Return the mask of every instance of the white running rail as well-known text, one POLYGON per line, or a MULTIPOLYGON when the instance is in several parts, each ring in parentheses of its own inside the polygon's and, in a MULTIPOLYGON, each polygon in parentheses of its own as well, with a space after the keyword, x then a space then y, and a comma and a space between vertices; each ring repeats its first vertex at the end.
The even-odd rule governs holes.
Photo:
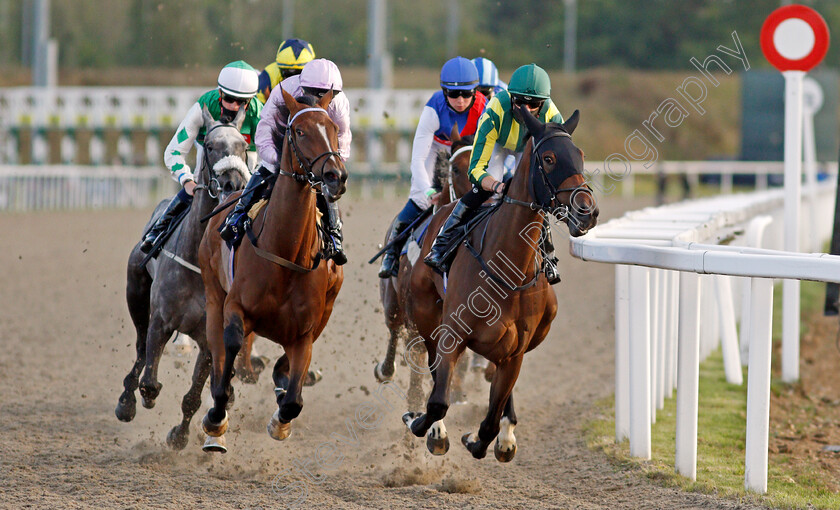
MULTIPOLYGON (((651 458, 651 424, 677 384, 676 470, 683 475, 696 480, 696 459, 699 362, 713 350, 721 339, 727 381, 741 385, 740 355, 735 323, 739 305, 742 341, 747 340, 749 363, 745 469, 745 488, 766 493, 769 416, 770 365, 773 278, 840 282, 840 257, 823 254, 792 253, 769 249, 781 246, 783 203, 783 189, 689 201, 633 212, 599 226, 586 235, 569 241, 572 255, 585 260, 616 264, 616 440, 629 438, 632 457, 651 458), (741 284, 742 299, 733 299, 732 287, 741 284)), ((812 244, 830 237, 834 205, 834 178, 815 189, 809 214, 803 218, 802 244, 816 251, 821 248, 812 244)))

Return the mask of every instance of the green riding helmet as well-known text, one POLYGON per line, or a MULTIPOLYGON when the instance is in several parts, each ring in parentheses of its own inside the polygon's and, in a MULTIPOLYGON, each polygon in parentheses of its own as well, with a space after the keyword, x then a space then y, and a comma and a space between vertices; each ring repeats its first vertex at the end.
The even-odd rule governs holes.
POLYGON ((518 68, 511 77, 508 87, 508 92, 513 95, 520 95, 543 99, 548 99, 550 96, 551 86, 549 77, 545 70, 533 63, 518 68))

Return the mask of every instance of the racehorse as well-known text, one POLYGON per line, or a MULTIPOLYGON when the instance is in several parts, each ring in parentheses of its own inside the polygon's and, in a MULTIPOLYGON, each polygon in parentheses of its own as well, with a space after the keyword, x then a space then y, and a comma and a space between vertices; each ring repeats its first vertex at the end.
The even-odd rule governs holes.
POLYGON ((208 436, 204 451, 226 451, 224 435, 228 425, 227 404, 232 392, 233 361, 243 344, 243 338, 254 332, 283 346, 285 353, 276 363, 273 371, 278 407, 269 421, 268 432, 274 439, 283 440, 291 434, 291 421, 299 415, 303 405, 301 391, 311 359, 312 345, 324 329, 343 281, 343 270, 331 260, 321 261, 315 191, 319 188, 328 201, 338 200, 345 191, 347 172, 338 152, 337 129, 325 110, 334 95, 330 91, 319 100, 311 96, 303 96, 299 101, 282 89, 290 120, 283 141, 275 140, 275 145, 282 148, 281 162, 268 203, 253 222, 250 242, 245 241, 232 253, 218 236, 219 216, 211 220, 200 246, 199 259, 206 296, 207 336, 212 356, 211 389, 214 405, 203 418, 203 429, 208 436))
MULTIPOLYGON (((395 362, 398 339, 402 337, 406 342, 414 335, 415 329, 404 314, 404 304, 412 266, 416 261, 407 253, 400 256, 398 276, 380 280, 380 295, 386 324, 390 333, 385 356, 382 362, 377 363, 374 368, 374 375, 379 382, 390 381, 393 377, 395 370, 395 362)), ((474 136, 470 135, 461 138, 457 124, 453 127, 450 137, 452 144, 449 152, 439 151, 433 174, 433 188, 441 190, 439 208, 459 198, 471 189, 468 174, 469 163, 474 136)), ((412 370, 408 394, 410 405, 419 405, 422 398, 420 375, 412 370)), ((389 225, 384 242, 390 242, 391 225, 389 225)))
MULTIPOLYGON (((122 421, 131 421, 135 415, 136 400, 134 396, 141 370, 145 367, 139 388, 144 408, 152 408, 163 385, 157 380, 157 370, 165 344, 175 331, 191 336, 199 346, 191 387, 182 400, 183 421, 168 433, 167 442, 171 448, 184 449, 188 439, 190 420, 200 405, 200 396, 209 372, 210 355, 205 336, 204 289, 197 266, 198 248, 205 228, 199 220, 236 190, 242 189, 250 176, 246 153, 247 143, 240 130, 245 118, 245 109, 241 109, 231 124, 215 121, 204 107, 203 114, 206 131, 203 156, 196 176, 198 185, 191 207, 162 247, 161 255, 143 264, 145 256, 139 249, 140 242, 132 250, 128 260, 126 296, 130 314, 136 330, 136 361, 124 381, 124 390, 114 413, 122 421)), ((149 228, 166 207, 168 201, 163 201, 157 207, 145 230, 149 228)))
MULTIPOLYGON (((428 368, 414 365, 412 369, 431 371, 435 385, 428 399, 425 413, 407 412, 402 419, 414 435, 421 438, 428 433, 427 445, 433 454, 442 455, 448 450, 448 438, 442 422, 450 403, 450 384, 455 364, 467 347, 491 361, 496 367, 491 384, 489 409, 477 433, 465 434, 461 441, 475 458, 483 458, 491 441, 497 438, 494 450, 497 460, 508 463, 516 453, 516 441, 513 431, 516 424, 512 393, 525 353, 535 348, 545 339, 557 310, 556 298, 541 269, 541 251, 547 213, 565 222, 572 236, 581 236, 597 223, 598 209, 591 191, 583 176, 583 152, 573 144, 571 137, 580 117, 577 111, 563 124, 541 122, 520 106, 514 113, 531 134, 516 172, 508 184, 503 199, 470 222, 474 228, 457 250, 446 281, 425 264, 416 264, 412 269, 406 311, 421 335, 410 344, 424 343, 428 354, 428 368)), ((428 253, 435 236, 450 211, 451 205, 434 216, 421 253, 428 253)))

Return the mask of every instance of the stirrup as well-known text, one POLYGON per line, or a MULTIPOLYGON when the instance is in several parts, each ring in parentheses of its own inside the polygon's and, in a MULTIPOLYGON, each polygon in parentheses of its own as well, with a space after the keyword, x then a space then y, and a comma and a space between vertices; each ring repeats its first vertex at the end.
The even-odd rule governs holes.
POLYGON ((545 266, 544 271, 549 284, 554 285, 561 282, 561 277, 557 268, 557 264, 560 262, 555 258, 551 260, 546 260, 544 264, 545 266))
POLYGON ((347 256, 342 247, 338 248, 337 243, 340 247, 340 241, 336 241, 336 234, 328 233, 328 238, 325 244, 324 258, 328 260, 330 259, 334 261, 336 265, 340 266, 346 264, 347 260, 347 256))

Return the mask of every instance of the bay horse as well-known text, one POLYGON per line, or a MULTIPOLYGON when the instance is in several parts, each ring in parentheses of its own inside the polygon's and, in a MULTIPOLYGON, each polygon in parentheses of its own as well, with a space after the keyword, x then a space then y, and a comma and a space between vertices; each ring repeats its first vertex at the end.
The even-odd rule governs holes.
MULTIPOLYGON (((517 449, 513 430, 517 422, 512 393, 525 353, 537 347, 545 338, 557 311, 556 297, 540 268, 546 213, 565 222, 572 236, 581 236, 596 224, 599 212, 592 193, 583 176, 583 154, 570 139, 580 119, 578 110, 563 124, 539 122, 526 108, 519 107, 513 112, 531 134, 515 174, 507 185, 504 196, 492 213, 475 222, 476 226, 457 250, 446 281, 425 264, 416 264, 412 269, 406 311, 421 335, 412 344, 425 344, 429 368, 413 365, 414 370, 431 372, 435 383, 424 413, 407 412, 402 420, 415 436, 422 437, 428 433, 427 444, 432 454, 441 455, 448 450, 448 438, 442 422, 450 403, 450 385, 455 365, 467 346, 496 366, 491 384, 489 409, 477 433, 464 434, 462 442, 475 458, 483 458, 491 441, 497 437, 494 452, 500 463, 512 460, 517 449)), ((433 218, 429 234, 437 233, 451 209, 449 205, 433 218)), ((421 253, 428 253, 435 236, 427 234, 421 253)))
MULTIPOLYGON (((138 242, 130 253, 127 268, 126 300, 136 332, 136 361, 124 381, 124 388, 115 411, 118 420, 128 422, 134 418, 136 411, 135 390, 139 389, 144 408, 153 408, 162 386, 156 375, 164 346, 175 331, 196 339, 199 348, 190 388, 182 402, 183 420, 168 433, 167 444, 174 449, 183 449, 187 443, 191 418, 200 406, 200 396, 210 370, 210 354, 205 337, 204 288, 197 266, 199 244, 205 229, 199 220, 235 191, 243 188, 250 175, 247 159, 247 143, 240 130, 245 118, 245 109, 241 109, 232 122, 224 123, 214 120, 205 106, 202 113, 206 130, 203 153, 196 174, 197 187, 191 207, 162 247, 160 255, 143 264, 145 254, 140 251, 138 242), (142 370, 144 376, 138 381, 142 370)), ((165 199, 157 207, 143 231, 147 231, 169 203, 165 199)))
POLYGON ((276 180, 267 204, 252 223, 254 241, 245 241, 232 253, 218 235, 221 215, 211 219, 199 249, 199 259, 206 296, 206 331, 212 357, 211 390, 214 404, 204 417, 202 426, 208 436, 204 451, 226 452, 224 434, 228 425, 227 404, 232 394, 233 361, 243 345, 243 338, 254 332, 281 345, 286 353, 274 365, 273 375, 278 406, 267 427, 272 439, 283 440, 291 434, 291 421, 300 414, 303 404, 301 392, 311 359, 312 345, 324 329, 333 309, 334 302, 343 282, 343 269, 331 260, 321 261, 319 231, 317 225, 315 192, 322 192, 329 201, 338 200, 345 191, 347 172, 338 152, 337 127, 325 111, 334 94, 330 91, 319 100, 311 96, 302 96, 299 101, 281 89, 289 113, 289 120, 276 180))
MULTIPOLYGON (((380 280, 380 295, 386 324, 390 333, 385 356, 382 362, 377 363, 374 368, 374 375, 378 382, 391 381, 395 371, 395 362, 398 339, 402 337, 408 340, 408 330, 411 326, 406 320, 403 304, 408 287, 408 283, 412 265, 416 262, 407 253, 400 256, 398 276, 380 280)), ((435 164, 433 175, 433 188, 442 190, 438 207, 442 207, 456 200, 471 189, 468 174, 469 162, 474 136, 470 135, 461 138, 457 124, 453 126, 450 136, 452 144, 449 151, 439 151, 435 164)), ((389 242, 395 216, 387 230, 384 245, 389 242)))

